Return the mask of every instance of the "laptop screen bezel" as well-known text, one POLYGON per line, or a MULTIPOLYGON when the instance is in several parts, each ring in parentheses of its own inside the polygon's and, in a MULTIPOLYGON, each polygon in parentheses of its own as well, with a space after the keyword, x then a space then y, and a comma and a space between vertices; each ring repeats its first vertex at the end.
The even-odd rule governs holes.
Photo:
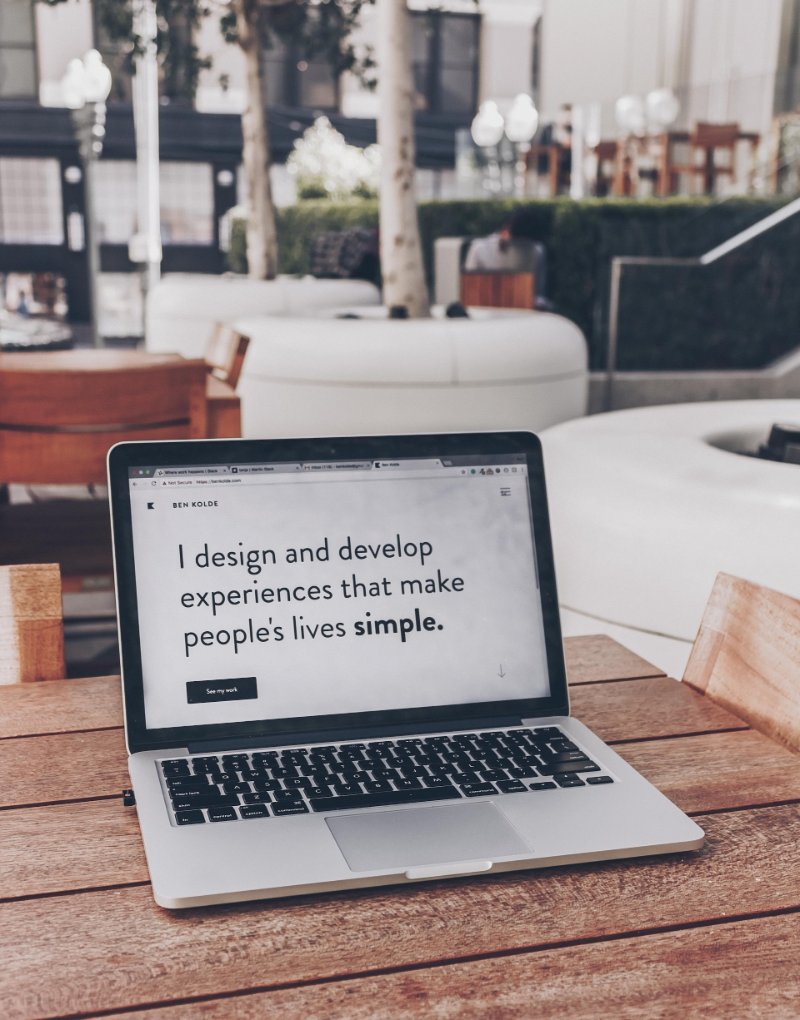
POLYGON ((295 740, 302 733, 313 743, 313 734, 389 728, 412 733, 415 726, 441 725, 444 730, 452 720, 477 726, 482 719, 538 717, 569 714, 568 697, 541 447, 538 437, 526 432, 476 432, 440 434, 261 440, 191 440, 120 443, 109 451, 108 465, 126 734, 129 753, 207 743, 275 741, 285 734, 295 740), (526 459, 550 692, 547 697, 340 714, 148 729, 146 721, 138 616, 130 490, 131 469, 143 467, 411 458, 503 455, 522 454, 526 459))

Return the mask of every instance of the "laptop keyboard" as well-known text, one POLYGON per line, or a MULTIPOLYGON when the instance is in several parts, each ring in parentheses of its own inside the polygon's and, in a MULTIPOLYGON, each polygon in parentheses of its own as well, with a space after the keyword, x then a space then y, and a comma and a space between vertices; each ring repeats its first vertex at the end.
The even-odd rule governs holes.
POLYGON ((182 825, 440 801, 606 784, 614 780, 558 727, 550 726, 359 742, 169 759, 158 762, 175 823, 182 825))

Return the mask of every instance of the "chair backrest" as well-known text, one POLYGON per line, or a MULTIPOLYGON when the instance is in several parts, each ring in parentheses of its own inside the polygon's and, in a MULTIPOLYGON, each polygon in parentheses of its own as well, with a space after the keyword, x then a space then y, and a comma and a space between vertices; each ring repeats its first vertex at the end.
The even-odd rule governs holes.
POLYGON ((57 564, 0 566, 0 684, 45 680, 62 679, 65 673, 61 588, 59 568, 57 564))
POLYGON ((732 148, 736 143, 739 133, 740 127, 737 122, 721 123, 697 122, 692 130, 690 140, 692 145, 706 147, 727 147, 732 148))
POLYGON ((216 322, 205 351, 205 360, 208 368, 212 375, 226 383, 234 390, 237 386, 249 344, 250 338, 224 323, 216 322))
POLYGON ((460 301, 466 307, 474 306, 530 309, 534 307, 536 290, 534 273, 529 272, 482 271, 464 271, 461 276, 460 301))
POLYGON ((203 360, 185 360, 173 356, 109 350, 80 350, 63 352, 0 355, 0 481, 30 484, 81 484, 105 482, 107 450, 116 442, 136 439, 201 438, 207 435, 206 365, 203 360))
POLYGON ((720 572, 716 579, 683 677, 684 681, 763 732, 796 750, 800 750, 800 601, 762 586, 720 572))

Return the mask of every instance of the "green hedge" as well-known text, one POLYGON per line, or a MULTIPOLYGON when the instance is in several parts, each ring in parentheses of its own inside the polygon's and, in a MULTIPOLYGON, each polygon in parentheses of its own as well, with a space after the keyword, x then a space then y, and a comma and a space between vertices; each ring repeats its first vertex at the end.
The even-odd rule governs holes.
MULTIPOLYGON (((800 344, 800 219, 792 219, 713 266, 700 269, 635 267, 624 270, 620 305, 619 367, 625 370, 751 368, 764 365, 800 344)), ((432 278, 434 239, 447 236, 480 236, 492 232, 521 204, 525 235, 544 242, 548 256, 548 294, 558 312, 577 322, 588 338, 592 368, 605 366, 610 265, 612 255, 698 256, 771 212, 782 203, 777 199, 745 199, 590 200, 576 202, 563 198, 522 203, 506 200, 421 203, 420 226, 429 282, 432 278)), ((309 201, 280 211, 278 225, 281 273, 306 273, 310 240, 316 233, 356 226, 378 227, 377 202, 368 201, 343 203, 309 201)), ((234 224, 230 261, 233 270, 245 271, 243 225, 234 224)))

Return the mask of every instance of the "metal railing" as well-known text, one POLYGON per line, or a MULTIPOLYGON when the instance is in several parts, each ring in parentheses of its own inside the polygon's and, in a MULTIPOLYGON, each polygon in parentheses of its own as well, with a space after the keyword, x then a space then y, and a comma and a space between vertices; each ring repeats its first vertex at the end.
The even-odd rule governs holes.
POLYGON ((623 269, 627 266, 707 267, 745 245, 755 238, 767 232, 800 212, 800 198, 796 198, 779 209, 700 256, 693 257, 617 256, 612 257, 609 303, 609 316, 606 373, 605 410, 611 410, 613 406, 613 391, 618 350, 620 292, 623 269))

